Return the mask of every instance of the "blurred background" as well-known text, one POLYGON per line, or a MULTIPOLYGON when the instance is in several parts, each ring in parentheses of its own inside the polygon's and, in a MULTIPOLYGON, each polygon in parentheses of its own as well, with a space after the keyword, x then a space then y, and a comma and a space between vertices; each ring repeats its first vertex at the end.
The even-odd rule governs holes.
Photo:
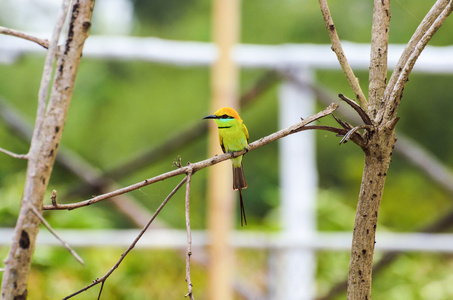
MULTIPOLYGON (((91 32, 80 67, 58 157, 49 185, 48 205, 52 189, 57 190, 59 203, 74 202, 175 169, 173 163, 179 155, 183 164, 209 158, 206 126, 200 119, 212 113, 210 65, 214 59, 212 44, 213 2, 205 0, 97 0, 91 32), (149 56, 160 42, 184 41, 189 43, 164 44, 167 56, 153 60, 149 56), (198 62, 171 63, 171 49, 198 62)), ((249 188, 244 191, 248 225, 242 229, 236 213, 231 243, 235 248, 234 299, 345 299, 341 283, 347 279, 350 241, 363 165, 363 153, 353 143, 338 146, 340 138, 328 132, 301 132, 292 139, 308 143, 306 154, 296 151, 296 157, 304 157, 309 165, 300 165, 281 155, 284 146, 276 142, 247 154, 243 161, 249 188), (297 172, 287 175, 303 182, 310 181, 314 190, 296 190, 299 201, 310 204, 303 209, 302 222, 311 228, 289 228, 286 213, 292 206, 284 205, 282 163, 285 159, 297 172), (285 250, 297 248, 300 261, 284 262, 285 250), (286 233, 304 233, 292 244, 286 233)), ((423 65, 412 73, 399 112, 397 134, 400 139, 388 175, 379 218, 376 259, 383 266, 373 274, 373 293, 374 299, 452 299, 453 239, 449 234, 453 223, 452 126, 453 96, 451 56, 445 56, 444 67, 428 60, 451 52, 453 21, 449 18, 429 44, 436 47, 423 65), (445 233, 434 237, 409 234, 414 232, 445 233)), ((247 0, 240 3, 240 44, 275 45, 278 63, 256 62, 239 70, 238 98, 242 98, 241 116, 249 130, 251 142, 299 120, 287 120, 281 100, 286 96, 311 102, 299 110, 289 109, 297 116, 305 118, 336 100, 335 94, 351 95, 350 89, 330 49, 330 41, 317 3, 310 1, 247 0)), ((68 252, 42 230, 32 265, 29 293, 31 299, 59 299, 81 288, 107 272, 136 235, 136 231, 182 178, 173 178, 129 193, 123 198, 72 211, 45 212, 45 217, 74 247, 85 261, 86 267, 80 266, 68 252)), ((183 191, 179 191, 158 216, 156 224, 108 280, 103 291, 104 299, 182 299, 186 293, 184 251, 186 247, 183 191)), ((0 146, 16 153, 27 153, 29 145, 27 134, 34 121, 45 52, 39 45, 0 35, 0 146)), ((206 248, 208 170, 200 170, 192 178, 191 201, 191 223, 194 234, 192 269, 195 299, 209 299, 206 248)), ((371 29, 372 1, 330 0, 329 4, 340 38, 350 42, 351 61, 368 60, 371 29)), ((49 38, 60 6, 58 0, 1 0, 0 5, 0 25, 49 38)), ((6 257, 20 203, 27 163, 0 153, 0 257, 6 257)), ((435 1, 399 0, 392 3, 390 44, 404 45, 435 1)), ((356 74, 367 96, 367 66, 356 63, 356 74)), ((356 125, 349 107, 340 102, 341 110, 335 115, 356 125)), ((99 290, 95 287, 75 299, 93 299, 99 290)), ((245 47, 235 52, 241 61, 253 49, 245 47)), ((324 125, 335 125, 329 116, 319 122, 324 125)))

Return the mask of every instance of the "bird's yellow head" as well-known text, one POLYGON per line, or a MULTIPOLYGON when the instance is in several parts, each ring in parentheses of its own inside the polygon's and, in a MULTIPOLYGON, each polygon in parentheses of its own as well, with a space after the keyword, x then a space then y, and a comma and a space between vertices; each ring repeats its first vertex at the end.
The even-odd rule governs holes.
POLYGON ((225 127, 230 127, 235 124, 242 123, 242 120, 237 112, 233 108, 227 107, 225 107, 218 110, 212 115, 207 116, 202 119, 214 119, 214 120, 220 128, 225 127))

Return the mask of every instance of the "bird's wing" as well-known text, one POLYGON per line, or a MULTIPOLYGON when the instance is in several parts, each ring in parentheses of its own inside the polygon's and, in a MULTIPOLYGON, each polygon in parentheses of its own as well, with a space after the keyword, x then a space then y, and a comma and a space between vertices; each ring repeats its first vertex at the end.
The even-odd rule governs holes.
POLYGON ((247 142, 248 145, 249 142, 249 134, 246 126, 244 126, 246 125, 242 123, 243 131, 245 134, 247 142))
POLYGON ((219 134, 219 140, 221 148, 224 154, 226 152, 225 149, 224 142, 223 144, 223 139, 222 135, 219 134))

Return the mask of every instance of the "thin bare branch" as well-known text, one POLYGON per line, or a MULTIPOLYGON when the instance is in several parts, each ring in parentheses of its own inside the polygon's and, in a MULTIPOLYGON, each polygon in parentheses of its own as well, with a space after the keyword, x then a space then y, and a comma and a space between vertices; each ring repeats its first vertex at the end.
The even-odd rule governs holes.
POLYGON ((0 26, 0 34, 8 35, 10 36, 14 36, 20 38, 37 43, 38 44, 45 48, 49 48, 49 41, 46 39, 42 39, 23 32, 16 30, 0 26))
POLYGON ((185 200, 185 215, 186 223, 187 237, 187 241, 186 266, 186 275, 185 279, 188 285, 188 291, 185 297, 189 297, 190 300, 194 300, 193 291, 193 286, 191 281, 190 268, 190 258, 192 254, 192 240, 190 222, 190 188, 192 173, 192 168, 187 173, 186 191, 185 200))
POLYGON ((163 180, 186 173, 191 169, 192 169, 194 173, 199 170, 221 162, 241 155, 270 143, 291 134, 301 131, 301 128, 317 120, 330 114, 337 109, 338 105, 333 103, 322 111, 314 115, 309 117, 298 123, 287 128, 274 133, 249 144, 247 149, 231 153, 226 153, 186 166, 151 178, 105 194, 94 197, 90 199, 75 203, 69 204, 65 204, 47 205, 43 206, 43 210, 70 210, 90 205, 103 200, 126 193, 163 180))
POLYGON ((0 152, 1 152, 10 156, 14 158, 21 159, 28 159, 28 154, 17 154, 2 148, 0 148, 0 152))
POLYGON ((412 37, 405 49, 397 65, 384 94, 384 101, 389 101, 390 105, 386 105, 384 109, 380 110, 376 117, 377 122, 383 121, 387 123, 392 121, 395 117, 397 113, 402 96, 404 88, 408 80, 410 74, 418 58, 425 47, 453 10, 453 0, 439 0, 428 13, 412 37))
POLYGON ((342 47, 334 24, 331 15, 327 2, 327 0, 318 0, 324 20, 327 29, 332 43, 332 49, 337 56, 338 60, 347 79, 356 97, 357 102, 362 108, 366 113, 368 108, 368 104, 365 96, 360 86, 358 78, 355 75, 347 59, 342 47))
POLYGON ((105 282, 110 275, 116 270, 127 255, 135 246, 146 231, 164 207, 172 197, 182 186, 187 180, 187 175, 170 193, 164 200, 154 213, 151 218, 128 248, 123 253, 120 258, 115 264, 105 275, 100 278, 95 279, 92 283, 83 288, 76 292, 64 298, 63 300, 69 299, 83 292, 100 283, 102 283, 100 292, 98 298, 99 299, 103 287, 105 282))
POLYGON ((70 246, 50 225, 43 217, 39 211, 33 206, 30 203, 29 207, 33 212, 40 220, 41 222, 56 239, 62 243, 62 244, 71 254, 78 262, 84 266, 85 266, 85 264, 83 260, 70 246))
POLYGON ((438 0, 432 7, 426 15, 412 36, 410 40, 406 46, 393 72, 389 81, 388 86, 385 93, 388 98, 388 92, 392 91, 408 60, 411 54, 416 46, 438 17, 445 9, 450 1, 451 0, 438 0))

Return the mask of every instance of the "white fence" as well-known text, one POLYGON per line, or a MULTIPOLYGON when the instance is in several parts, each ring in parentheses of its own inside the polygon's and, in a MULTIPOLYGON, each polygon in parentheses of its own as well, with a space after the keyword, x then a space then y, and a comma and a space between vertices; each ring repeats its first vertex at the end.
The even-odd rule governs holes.
MULTIPOLYGON (((320 249, 333 250, 345 250, 350 248, 352 232, 325 233, 317 231, 315 205, 317 190, 317 175, 315 163, 314 135, 309 133, 305 133, 296 139, 286 138, 280 144, 280 157, 282 185, 281 204, 283 230, 278 234, 267 234, 259 232, 234 232, 230 242, 234 247, 280 249, 283 254, 273 276, 273 280, 277 289, 270 292, 269 299, 311 299, 315 296, 312 289, 315 273, 315 252, 320 249), (300 197, 302 189, 305 197, 300 197), (286 287, 283 283, 290 283, 286 287)), ((111 37, 93 36, 88 39, 84 51, 84 56, 102 59, 135 60, 142 60, 182 66, 209 66, 216 58, 216 47, 211 43, 171 41, 153 38, 111 37)), ((295 75, 307 80, 314 80, 314 69, 340 69, 335 55, 331 50, 329 45, 299 45, 289 44, 272 46, 260 45, 238 45, 232 54, 236 62, 243 68, 291 69, 295 75)), ((376 250, 384 250, 453 252, 453 234, 387 233, 378 232, 376 240, 376 250)), ((127 246, 137 234, 137 230, 94 230, 84 231, 58 230, 73 247, 104 246, 127 246)), ((282 84, 279 95, 281 104, 280 109, 281 127, 287 126, 286 122, 295 123, 302 117, 313 114, 314 100, 309 90, 300 90, 288 82, 282 84)), ((453 73, 453 47, 435 47, 428 45, 414 68, 414 72, 441 73, 453 73)), ((170 230, 154 230, 146 234, 137 247, 158 248, 186 248, 186 231, 170 230)), ((22 54, 45 54, 40 46, 15 38, 0 36, 0 63, 11 63, 22 54)), ((370 45, 343 42, 345 52, 352 67, 357 70, 368 70, 370 45)), ((393 68, 403 50, 403 45, 389 45, 389 68, 393 68)), ((208 245, 207 235, 202 231, 195 231, 193 235, 193 248, 202 247, 208 245)), ((39 233, 38 244, 57 245, 60 244, 44 230, 39 233)), ((0 229, 0 245, 9 245, 11 241, 12 229, 0 229)))

